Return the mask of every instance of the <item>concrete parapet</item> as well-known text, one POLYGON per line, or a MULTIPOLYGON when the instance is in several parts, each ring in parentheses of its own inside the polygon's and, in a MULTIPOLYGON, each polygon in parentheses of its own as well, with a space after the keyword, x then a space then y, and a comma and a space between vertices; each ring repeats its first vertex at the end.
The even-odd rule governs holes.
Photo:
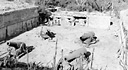
POLYGON ((5 40, 11 37, 13 37, 19 34, 29 30, 37 26, 38 26, 38 13, 36 13, 36 11, 37 7, 31 7, 33 8, 29 8, 18 10, 13 11, 9 12, 6 12, 2 14, 0 14, 0 41, 5 40))

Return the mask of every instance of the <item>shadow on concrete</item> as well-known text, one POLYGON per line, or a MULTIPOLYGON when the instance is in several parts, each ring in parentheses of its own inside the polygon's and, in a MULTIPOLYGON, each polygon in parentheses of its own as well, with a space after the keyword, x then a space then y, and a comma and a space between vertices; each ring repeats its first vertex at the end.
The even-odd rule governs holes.
MULTIPOLYGON (((32 52, 35 48, 32 46, 27 46, 28 52, 28 53, 32 52)), ((27 52, 24 52, 23 54, 18 57, 20 58, 27 54, 27 52)))

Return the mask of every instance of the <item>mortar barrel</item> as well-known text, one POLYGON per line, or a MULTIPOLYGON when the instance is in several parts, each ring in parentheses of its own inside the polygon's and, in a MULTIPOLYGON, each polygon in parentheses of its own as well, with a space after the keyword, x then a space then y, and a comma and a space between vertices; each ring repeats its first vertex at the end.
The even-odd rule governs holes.
POLYGON ((26 47, 26 44, 22 42, 7 42, 7 45, 15 48, 15 49, 19 49, 21 44, 25 45, 26 47))

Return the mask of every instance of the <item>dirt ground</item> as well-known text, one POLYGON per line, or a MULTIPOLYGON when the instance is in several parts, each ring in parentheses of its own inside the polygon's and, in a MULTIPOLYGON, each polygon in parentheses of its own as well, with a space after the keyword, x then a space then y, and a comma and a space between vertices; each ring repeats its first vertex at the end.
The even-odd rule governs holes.
MULTIPOLYGON (((91 48, 86 49, 92 51, 93 48, 95 48, 94 53, 93 68, 100 70, 100 69, 105 70, 122 70, 122 68, 119 64, 119 62, 117 58, 117 52, 120 47, 119 41, 117 36, 115 35, 117 34, 114 29, 110 30, 97 29, 84 26, 65 27, 61 26, 54 26, 50 27, 44 26, 43 27, 48 27, 46 28, 50 29, 56 33, 57 33, 56 38, 57 40, 58 38, 57 51, 57 63, 61 56, 61 52, 62 48, 64 51, 64 55, 68 55, 68 53, 79 48, 84 47, 84 45, 79 41, 79 37, 85 32, 89 31, 93 31, 97 34, 96 35, 100 41, 96 44, 90 46, 91 48)), ((8 41, 20 41, 24 42, 28 45, 32 45, 36 48, 31 52, 29 54, 29 62, 34 62, 38 63, 41 62, 41 64, 39 65, 47 66, 51 67, 53 62, 53 55, 54 57, 56 43, 54 39, 54 41, 47 40, 43 40, 40 36, 40 31, 42 27, 42 26, 40 26, 38 27, 33 29, 18 36, 8 41)), ((0 53, 7 51, 6 48, 8 47, 5 43, 0 45, 0 53)), ((27 62, 27 55, 24 55, 19 61, 23 62, 27 62)))

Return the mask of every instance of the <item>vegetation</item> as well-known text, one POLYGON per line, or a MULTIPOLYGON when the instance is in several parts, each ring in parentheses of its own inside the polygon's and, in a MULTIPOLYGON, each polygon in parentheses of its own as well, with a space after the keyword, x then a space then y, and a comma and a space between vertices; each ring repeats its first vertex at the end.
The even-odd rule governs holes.
POLYGON ((36 3, 40 4, 38 5, 42 5, 42 4, 46 6, 46 7, 50 7, 59 6, 63 8, 67 8, 68 10, 83 11, 101 11, 99 12, 107 11, 115 9, 118 9, 116 8, 120 9, 120 6, 122 8, 127 5, 128 1, 128 0, 37 0, 36 3))

